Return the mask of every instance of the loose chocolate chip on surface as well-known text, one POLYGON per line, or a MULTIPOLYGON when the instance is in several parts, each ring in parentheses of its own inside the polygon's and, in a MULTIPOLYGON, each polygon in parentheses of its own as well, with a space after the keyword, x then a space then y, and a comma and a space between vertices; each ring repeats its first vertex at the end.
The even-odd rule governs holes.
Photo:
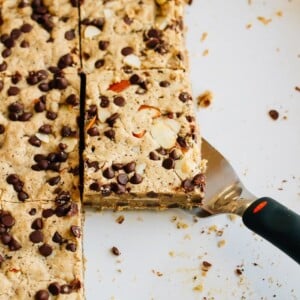
POLYGON ((277 110, 270 110, 268 114, 269 114, 269 115, 273 120, 277 120, 279 118, 279 114, 277 110))
POLYGON ((42 256, 47 257, 51 255, 53 250, 51 246, 45 243, 46 244, 44 244, 39 247, 39 251, 42 256))
POLYGON ((124 165, 120 163, 113 163, 112 166, 113 170, 117 171, 122 169, 124 165))
POLYGON ((111 252, 116 256, 122 255, 121 254, 121 253, 118 248, 114 246, 114 247, 111 248, 111 252))
POLYGON ((133 184, 139 184, 141 183, 143 179, 141 175, 136 173, 130 178, 130 182, 133 184))
POLYGON ((167 158, 163 160, 162 165, 165 169, 173 169, 175 165, 175 163, 173 159, 171 158, 167 158))
POLYGON ((30 241, 34 243, 38 243, 43 242, 44 236, 42 232, 38 230, 31 232, 29 236, 30 241))
POLYGON ((5 71, 7 68, 7 64, 4 60, 3 63, 0 64, 0 72, 5 71))

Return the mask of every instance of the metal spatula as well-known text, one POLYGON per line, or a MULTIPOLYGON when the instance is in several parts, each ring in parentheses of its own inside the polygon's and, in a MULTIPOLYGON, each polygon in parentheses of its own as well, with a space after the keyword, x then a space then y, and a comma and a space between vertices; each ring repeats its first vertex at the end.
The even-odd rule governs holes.
MULTIPOLYGON (((208 166, 206 176, 206 195, 203 204, 203 209, 211 215, 222 213, 232 213, 241 216, 244 223, 247 227, 272 243, 299 263, 300 263, 300 216, 286 207, 274 200, 268 197, 257 198, 246 189, 227 160, 212 146, 203 138, 202 148, 203 158, 208 159, 208 166)), ((201 209, 194 209, 193 213, 197 215, 201 214, 201 209)))

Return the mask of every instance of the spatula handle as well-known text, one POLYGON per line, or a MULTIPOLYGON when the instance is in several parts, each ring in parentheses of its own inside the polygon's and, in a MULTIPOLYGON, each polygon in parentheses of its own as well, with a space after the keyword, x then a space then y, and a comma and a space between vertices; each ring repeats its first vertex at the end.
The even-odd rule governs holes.
POLYGON ((286 207, 271 198, 265 197, 256 200, 247 208, 242 217, 244 224, 250 229, 272 243, 287 254, 297 262, 300 264, 300 216, 286 207))

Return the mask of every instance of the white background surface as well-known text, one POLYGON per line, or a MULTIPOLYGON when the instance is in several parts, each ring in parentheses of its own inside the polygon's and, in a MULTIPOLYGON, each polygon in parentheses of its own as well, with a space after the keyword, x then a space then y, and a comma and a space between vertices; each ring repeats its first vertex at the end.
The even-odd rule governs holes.
MULTIPOLYGON (((248 188, 258 196, 271 196, 300 213, 300 92, 295 91, 295 86, 300 86, 300 0, 253 0, 251 5, 245 0, 194 0, 192 6, 187 9, 186 22, 188 26, 188 46, 190 53, 193 92, 195 97, 208 89, 214 93, 214 101, 211 107, 198 111, 202 134, 230 160, 248 188), (280 118, 274 122, 268 115, 268 111, 275 108, 280 112, 280 118), (273 20, 266 26, 257 20, 258 15, 273 20), (208 32, 205 42, 200 41, 203 32, 208 32), (203 56, 204 50, 208 48, 208 56, 203 56), (277 15, 277 11, 283 12, 281 17, 277 15), (247 24, 253 25, 250 29, 246 29, 247 24)), ((85 224, 86 290, 87 300, 159 300, 172 299, 177 300, 216 299, 300 299, 300 267, 288 257, 244 227, 239 219, 232 221, 226 216, 218 216, 200 220, 195 224, 191 215, 177 209, 164 212, 124 212, 120 213, 87 211, 85 224), (201 264, 204 259, 213 264, 206 276, 201 276, 201 264), (122 253, 118 258, 110 253, 111 246, 117 246, 122 253), (236 265, 243 265, 243 275, 238 277, 235 273, 236 265), (224 232, 221 237, 208 228, 213 225, 224 232), (176 224, 178 220, 188 225, 187 229, 177 229, 176 224), (114 221, 120 215, 124 215, 125 221, 120 225, 114 221), (200 284, 204 286, 202 292, 192 290, 200 284), (221 239, 227 241, 223 247, 216 246, 221 239), (177 216, 177 221, 171 222, 173 216, 177 216)))

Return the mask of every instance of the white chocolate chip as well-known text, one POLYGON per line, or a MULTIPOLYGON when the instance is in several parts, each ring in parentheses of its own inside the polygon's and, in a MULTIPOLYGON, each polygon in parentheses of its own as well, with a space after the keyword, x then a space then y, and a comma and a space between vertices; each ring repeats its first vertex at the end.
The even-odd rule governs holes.
POLYGON ((125 63, 130 66, 136 68, 138 68, 138 70, 141 66, 141 62, 138 56, 134 55, 135 54, 131 54, 126 56, 125 55, 124 62, 125 63))
POLYGON ((42 141, 42 142, 49 143, 49 136, 47 134, 37 133, 36 132, 36 137, 42 141))
POLYGON ((165 122, 168 120, 162 119, 157 119, 152 126, 151 130, 151 134, 154 140, 162 147, 168 149, 172 148, 175 144, 176 143, 177 135, 178 132, 174 131, 172 127, 175 127, 173 123, 171 128, 169 122, 165 122))
POLYGON ((100 34, 101 32, 101 30, 94 26, 90 25, 88 26, 87 26, 84 32, 84 37, 87 38, 92 38, 100 34))

